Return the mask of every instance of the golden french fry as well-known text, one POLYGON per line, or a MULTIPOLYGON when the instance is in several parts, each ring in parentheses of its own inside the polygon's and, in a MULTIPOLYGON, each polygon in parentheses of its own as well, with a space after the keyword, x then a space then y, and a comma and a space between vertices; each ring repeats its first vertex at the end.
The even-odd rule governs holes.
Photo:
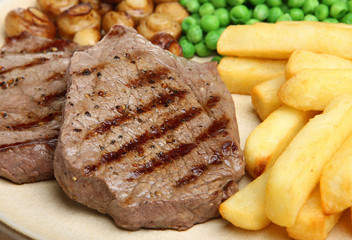
POLYGON ((330 214, 341 212, 351 206, 352 206, 352 139, 352 134, 343 144, 330 161, 326 165, 321 176, 320 181, 320 188, 323 208, 325 213, 330 214))
POLYGON ((290 143, 285 150, 279 157, 271 169, 268 179, 266 189, 266 211, 267 215, 271 221, 281 226, 289 227, 293 225, 300 209, 318 182, 324 166, 352 132, 352 95, 344 95, 338 97, 331 101, 322 114, 317 115, 308 122, 290 143))
POLYGON ((282 105, 282 103, 277 96, 278 91, 281 86, 285 81, 285 79, 283 75, 280 76, 260 83, 253 87, 251 95, 252 102, 253 106, 260 118, 262 120, 266 119, 267 116, 275 110, 282 105))
POLYGON ((337 213, 329 215, 325 214, 322 207, 320 196, 319 187, 316 187, 303 206, 299 212, 296 220, 293 226, 288 228, 287 229, 288 234, 291 238, 304 240, 308 239, 315 240, 324 240, 328 238, 329 233, 334 227, 337 223, 342 214, 342 212, 337 213))
POLYGON ((352 59, 352 46, 350 43, 352 40, 352 32, 351 27, 340 24, 325 24, 313 22, 301 21, 302 22, 290 23, 283 22, 274 24, 265 23, 250 25, 232 25, 227 27, 220 37, 217 46, 218 53, 223 55, 245 57, 277 59, 288 59, 291 54, 296 50, 305 50, 320 53, 330 54, 349 59, 352 59))
POLYGON ((306 69, 352 69, 352 61, 346 59, 331 55, 327 54, 320 54, 307 51, 303 50, 296 50, 290 57, 287 63, 286 67, 285 76, 287 80, 292 77, 300 71, 306 69))
POLYGON ((218 70, 221 77, 224 82, 231 93, 244 94, 250 94, 253 87, 257 84, 266 80, 271 79, 277 76, 284 74, 286 63, 288 61, 278 60, 256 59, 245 58, 223 57, 218 66, 218 70))
POLYGON ((307 69, 301 71, 285 82, 279 90, 278 95, 279 99, 285 104, 304 111, 311 110, 323 110, 330 100, 336 96, 348 93, 352 93, 352 69, 307 69))
POLYGON ((269 225, 271 221, 269 219, 266 215, 265 210, 265 187, 268 175, 269 170, 253 181, 247 185, 242 189, 220 205, 219 211, 223 218, 227 220, 236 226, 244 229, 251 230, 259 230, 269 225))
POLYGON ((295 136, 314 114, 313 112, 305 112, 283 105, 276 110, 271 114, 260 124, 253 130, 247 139, 244 151, 247 172, 253 177, 255 178, 262 174, 266 169, 270 165, 276 160, 295 136))

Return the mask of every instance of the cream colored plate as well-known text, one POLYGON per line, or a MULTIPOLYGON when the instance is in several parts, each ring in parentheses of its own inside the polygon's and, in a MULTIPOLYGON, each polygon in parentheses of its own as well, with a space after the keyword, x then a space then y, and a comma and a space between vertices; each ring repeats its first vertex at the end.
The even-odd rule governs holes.
MULTIPOLYGON (((50 181, 31 184, 20 185, 16 185, 0 178, 0 221, 19 232, 34 239, 61 240, 65 239, 104 240, 146 239, 161 240, 168 239, 166 240, 180 239, 184 240, 231 239, 288 239, 285 229, 272 224, 264 230, 255 232, 242 230, 234 227, 226 221, 222 219, 215 219, 202 224, 197 225, 186 231, 160 230, 141 230, 133 232, 123 230, 115 226, 111 218, 96 211, 87 208, 69 199, 63 192, 56 181, 50 181)), ((242 149, 248 135, 259 122, 251 105, 250 96, 232 95, 236 104, 237 115, 240 132, 242 149)), ((9 10, 16 7, 20 7, 35 6, 35 0, 0 0, 0 44, 2 45, 4 37, 3 24, 4 18, 9 10)), ((329 239, 347 239, 352 237, 351 231, 352 227, 349 221, 349 214, 345 214, 344 218, 334 230, 331 234, 329 239)), ((249 181, 246 177, 240 183, 241 188, 249 181)), ((6 232, 3 227, 0 227, 0 239, 2 239, 2 232, 6 232)))

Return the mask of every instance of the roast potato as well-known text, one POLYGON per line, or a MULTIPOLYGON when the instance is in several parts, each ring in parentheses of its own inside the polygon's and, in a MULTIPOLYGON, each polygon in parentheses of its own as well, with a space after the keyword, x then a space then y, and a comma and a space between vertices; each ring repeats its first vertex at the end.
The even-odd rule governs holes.
POLYGON ((126 11, 133 19, 136 25, 141 21, 141 19, 153 13, 154 7, 152 0, 123 0, 122 2, 118 4, 116 10, 121 11, 126 11))
POLYGON ((155 8, 155 12, 167 15, 175 21, 179 23, 180 24, 182 23, 183 19, 189 16, 189 14, 185 8, 180 4, 177 2, 168 2, 166 3, 162 3, 156 6, 158 7, 155 8))
POLYGON ((143 19, 142 20, 137 28, 137 31, 147 39, 149 40, 156 34, 161 32, 168 33, 174 37, 176 39, 180 38, 181 32, 181 25, 178 23, 174 21, 169 17, 166 15, 158 13, 154 13, 143 19))
POLYGON ((79 0, 37 0, 37 4, 39 9, 47 14, 49 18, 54 19, 60 14, 66 10, 79 3, 79 0))
POLYGON ((167 33, 162 33, 159 33, 153 36, 150 41, 154 44, 160 46, 160 47, 169 51, 178 56, 182 56, 182 49, 180 45, 175 38, 171 35, 167 33))
POLYGON ((18 8, 11 11, 6 15, 5 20, 5 32, 9 37, 18 35, 23 32, 26 31, 30 33, 35 35, 53 39, 56 34, 56 29, 54 23, 49 19, 47 15, 35 8, 21 9, 23 8, 18 8))
POLYGON ((67 10, 58 16, 57 21, 57 26, 61 37, 66 40, 71 40, 76 32, 86 28, 92 28, 100 30, 101 18, 98 12, 92 8, 89 4, 78 4, 67 10))
POLYGON ((113 25, 117 25, 116 24, 130 27, 134 27, 134 22, 131 16, 129 16, 126 12, 122 11, 111 11, 107 13, 106 13, 104 17, 103 16, 102 27, 106 34, 110 29, 113 25))

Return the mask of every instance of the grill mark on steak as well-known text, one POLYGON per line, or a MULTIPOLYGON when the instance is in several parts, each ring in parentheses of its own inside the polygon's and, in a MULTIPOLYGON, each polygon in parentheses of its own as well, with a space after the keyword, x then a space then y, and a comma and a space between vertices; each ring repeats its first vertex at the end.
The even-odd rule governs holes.
POLYGON ((23 69, 37 65, 43 64, 48 61, 50 60, 50 59, 43 57, 39 57, 41 58, 37 58, 30 62, 26 64, 19 66, 12 67, 7 69, 5 67, 1 66, 0 67, 0 74, 3 74, 11 71, 17 69, 23 69))
MULTIPOLYGON (((169 154, 176 149, 176 154, 179 147, 186 144, 182 144, 170 151, 165 153, 158 153, 162 156, 166 155, 166 158, 160 158, 160 156, 152 159, 146 163, 142 166, 132 171, 131 177, 126 180, 132 180, 137 178, 144 174, 150 173, 154 171, 158 167, 160 167, 172 162, 172 160, 178 159, 182 155, 169 154), (174 158, 171 157, 174 156, 174 158)), ((202 142, 206 141, 208 139, 216 136, 221 133, 225 133, 229 120, 229 119, 223 116, 218 120, 214 120, 212 124, 202 133, 196 137, 194 143, 188 143, 192 146, 195 146, 191 150, 196 147, 202 142)))
POLYGON ((167 75, 170 73, 169 69, 162 67, 151 70, 139 70, 138 74, 138 78, 135 79, 126 84, 127 87, 134 88, 143 87, 141 86, 153 84, 160 82, 164 80, 172 80, 173 78, 167 75))
POLYGON ((159 94, 159 96, 153 99, 149 102, 144 105, 138 105, 135 112, 126 113, 125 111, 122 111, 123 115, 121 116, 116 116, 115 118, 106 120, 101 123, 94 129, 87 133, 85 139, 88 139, 97 135, 101 135, 109 131, 112 127, 117 126, 141 114, 148 112, 157 107, 167 107, 174 102, 176 98, 180 99, 184 98, 188 91, 180 90, 170 89, 170 93, 164 94, 159 94))
POLYGON ((44 96, 38 101, 38 105, 42 106, 46 106, 50 104, 55 101, 59 100, 64 97, 65 97, 66 93, 66 91, 62 91, 58 92, 54 92, 44 96))
POLYGON ((137 136, 136 138, 125 144, 117 151, 113 152, 109 152, 103 155, 97 164, 89 165, 84 167, 83 171, 84 175, 88 176, 99 169, 102 165, 112 163, 110 162, 119 161, 128 151, 140 150, 145 143, 150 140, 157 139, 163 136, 169 132, 176 129, 184 123, 191 120, 200 114, 202 110, 198 108, 193 107, 180 114, 176 115, 172 118, 165 120, 161 125, 157 126, 152 126, 150 131, 146 131, 141 135, 137 136))
POLYGON ((18 143, 0 145, 0 152, 3 152, 11 150, 18 147, 23 147, 28 146, 41 144, 45 144, 51 148, 53 149, 56 147, 57 141, 57 136, 53 136, 55 137, 43 138, 34 140, 30 140, 22 142, 16 142, 18 143))
POLYGON ((17 131, 21 131, 27 129, 41 126, 55 119, 55 117, 61 115, 61 112, 53 112, 55 113, 51 113, 48 115, 34 121, 27 123, 14 125, 12 126, 8 126, 7 128, 17 131))
POLYGON ((229 156, 231 154, 236 155, 234 152, 238 150, 237 146, 233 143, 235 142, 229 141, 231 142, 226 142, 221 146, 221 150, 216 150, 207 163, 204 163, 192 166, 189 175, 187 175, 177 180, 175 186, 176 188, 180 188, 186 185, 195 181, 204 173, 209 170, 212 165, 222 164, 223 163, 223 159, 225 156, 229 156))
MULTIPOLYGON (((88 76, 92 74, 92 72, 97 72, 98 70, 100 71, 102 70, 109 65, 111 64, 108 62, 104 62, 106 63, 102 63, 94 67, 88 68, 86 68, 82 70, 73 72, 72 75, 75 75, 80 76, 78 75, 84 76, 88 76)), ((98 77, 102 75, 101 74, 99 71, 97 74, 98 77)))
POLYGON ((206 104, 208 106, 206 107, 212 108, 216 106, 220 100, 221 98, 219 96, 215 95, 216 96, 210 96, 210 97, 206 104))
POLYGON ((50 81, 61 80, 65 77, 65 72, 55 72, 54 74, 48 77, 45 81, 50 82, 50 81))

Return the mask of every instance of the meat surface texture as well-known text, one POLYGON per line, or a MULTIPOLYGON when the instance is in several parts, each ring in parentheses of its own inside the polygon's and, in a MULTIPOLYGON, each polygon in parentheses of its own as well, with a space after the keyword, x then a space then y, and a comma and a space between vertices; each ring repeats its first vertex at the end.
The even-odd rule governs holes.
POLYGON ((0 58, 0 176, 8 179, 16 183, 25 183, 53 179, 53 159, 59 131, 59 125, 67 87, 65 78, 65 74, 72 54, 73 45, 60 41, 54 41, 25 33, 17 37, 8 39, 4 46, 0 49, 1 53, 0 58))
POLYGON ((118 226, 131 230, 142 228, 174 229, 185 230, 196 224, 219 216, 218 209, 219 204, 237 191, 237 183, 244 173, 244 164, 242 152, 239 146, 239 139, 234 104, 230 94, 219 77, 215 63, 198 63, 177 57, 147 41, 133 29, 115 25, 103 40, 90 49, 74 54, 69 70, 71 86, 68 91, 62 126, 55 155, 54 166, 55 177, 69 197, 101 212, 109 214, 118 226))

